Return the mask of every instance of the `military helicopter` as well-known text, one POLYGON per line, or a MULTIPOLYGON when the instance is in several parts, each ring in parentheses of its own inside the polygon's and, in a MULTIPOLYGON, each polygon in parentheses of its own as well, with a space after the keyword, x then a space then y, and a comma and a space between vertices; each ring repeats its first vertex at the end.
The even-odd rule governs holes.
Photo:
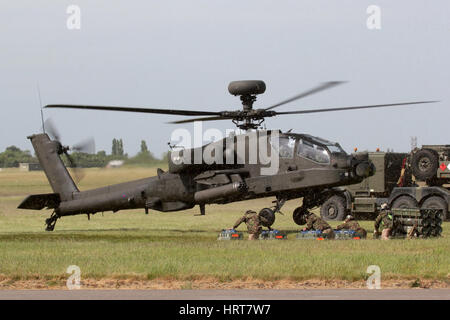
POLYGON ((48 133, 42 133, 29 136, 38 159, 53 189, 53 193, 30 195, 22 201, 18 208, 32 210, 53 209, 53 213, 46 221, 46 231, 52 231, 57 220, 64 216, 83 214, 91 215, 99 212, 143 208, 147 214, 150 209, 164 212, 184 210, 199 206, 201 215, 205 214, 205 204, 221 204, 266 197, 275 197, 274 206, 260 211, 268 227, 275 222, 275 215, 288 199, 303 198, 302 205, 293 211, 293 221, 302 225, 301 217, 304 212, 319 205, 326 199, 329 188, 357 183, 374 174, 375 170, 366 153, 347 154, 338 143, 305 134, 260 129, 265 118, 277 116, 410 105, 434 102, 426 101, 278 112, 272 109, 344 83, 339 81, 325 82, 297 95, 265 108, 253 109, 256 96, 265 92, 266 84, 259 80, 232 81, 228 87, 229 93, 240 98, 243 109, 232 111, 202 111, 105 106, 69 105, 48 105, 44 108, 57 108, 148 113, 188 116, 192 118, 170 122, 177 124, 200 121, 230 120, 246 133, 233 135, 197 148, 173 150, 169 153, 169 168, 167 173, 158 168, 156 176, 85 191, 79 190, 60 157, 63 153, 67 155, 70 148, 63 146, 51 125, 47 129, 48 133), (201 156, 199 161, 192 161, 196 154, 205 155, 208 150, 212 160, 201 156), (252 152, 255 144, 267 151, 266 156, 260 152, 252 152), (267 160, 268 156, 277 165, 272 172, 267 173, 273 163, 267 160))

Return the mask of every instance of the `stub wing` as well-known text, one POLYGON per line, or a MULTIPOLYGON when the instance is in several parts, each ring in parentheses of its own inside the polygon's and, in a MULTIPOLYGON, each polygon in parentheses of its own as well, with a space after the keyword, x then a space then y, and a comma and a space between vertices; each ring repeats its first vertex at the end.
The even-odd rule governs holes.
POLYGON ((21 209, 40 210, 44 208, 56 208, 59 204, 61 200, 59 194, 55 193, 52 193, 48 194, 39 194, 27 196, 21 203, 21 204, 17 207, 21 209))

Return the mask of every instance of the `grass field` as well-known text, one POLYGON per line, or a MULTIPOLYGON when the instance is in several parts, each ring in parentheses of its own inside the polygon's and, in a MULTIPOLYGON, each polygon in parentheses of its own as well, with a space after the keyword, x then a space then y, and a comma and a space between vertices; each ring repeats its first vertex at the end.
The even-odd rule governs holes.
MULTIPOLYGON (((50 286, 67 278, 66 270, 69 265, 76 265, 80 267, 83 279, 134 279, 145 281, 160 279, 187 281, 206 279, 222 282, 253 279, 268 281, 305 281, 310 280, 363 282, 367 277, 366 269, 370 265, 377 265, 381 268, 382 280, 402 280, 414 283, 418 281, 436 281, 448 287, 450 282, 450 222, 443 223, 443 237, 435 239, 397 240, 386 241, 366 240, 337 241, 295 240, 295 232, 301 228, 292 222, 292 210, 299 205, 299 201, 289 201, 283 208, 284 215, 278 215, 273 227, 288 232, 288 241, 216 241, 220 230, 229 227, 248 209, 258 210, 272 205, 272 199, 266 199, 242 202, 221 206, 217 205, 207 206, 206 216, 198 216, 198 208, 181 212, 163 213, 152 211, 147 215, 141 210, 96 214, 89 220, 84 216, 65 217, 59 220, 53 232, 44 232, 44 221, 51 211, 40 212, 15 209, 26 194, 52 192, 42 172, 20 172, 14 169, 0 170, 0 287, 16 282, 40 279, 50 286)), ((119 169, 87 169, 85 177, 79 187, 84 190, 109 184, 155 175, 157 168, 123 168, 119 169)), ((373 228, 373 222, 363 220, 362 224, 369 232, 369 239, 373 228)), ((241 231, 247 230, 242 224, 241 231)))

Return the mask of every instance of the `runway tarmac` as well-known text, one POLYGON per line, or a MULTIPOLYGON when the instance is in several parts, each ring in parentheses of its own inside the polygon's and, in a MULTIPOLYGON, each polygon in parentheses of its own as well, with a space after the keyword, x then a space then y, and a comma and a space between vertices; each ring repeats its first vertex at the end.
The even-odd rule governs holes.
POLYGON ((450 289, 382 289, 378 290, 358 289, 295 289, 265 290, 261 289, 257 290, 238 289, 218 290, 132 290, 120 289, 118 290, 0 290, 0 300, 450 300, 450 289))

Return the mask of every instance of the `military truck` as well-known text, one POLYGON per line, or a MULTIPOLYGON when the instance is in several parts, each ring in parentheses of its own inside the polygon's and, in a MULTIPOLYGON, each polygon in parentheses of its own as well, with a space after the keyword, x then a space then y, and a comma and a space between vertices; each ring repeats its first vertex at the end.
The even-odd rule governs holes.
POLYGON ((420 181, 424 181, 431 186, 441 186, 450 182, 450 169, 447 168, 450 160, 450 145, 423 145, 420 149, 416 148, 411 153, 411 165, 410 163, 412 174, 420 181))
POLYGON ((387 202, 391 208, 423 208, 442 209, 446 220, 450 219, 449 213, 450 197, 450 186, 445 185, 450 182, 450 145, 423 145, 421 149, 417 148, 409 153, 377 152, 369 152, 369 158, 374 164, 376 168, 376 174, 365 179, 360 183, 343 187, 333 188, 327 191, 326 199, 321 206, 321 216, 327 220, 343 220, 348 213, 359 219, 373 220, 377 215, 381 204, 387 202))

